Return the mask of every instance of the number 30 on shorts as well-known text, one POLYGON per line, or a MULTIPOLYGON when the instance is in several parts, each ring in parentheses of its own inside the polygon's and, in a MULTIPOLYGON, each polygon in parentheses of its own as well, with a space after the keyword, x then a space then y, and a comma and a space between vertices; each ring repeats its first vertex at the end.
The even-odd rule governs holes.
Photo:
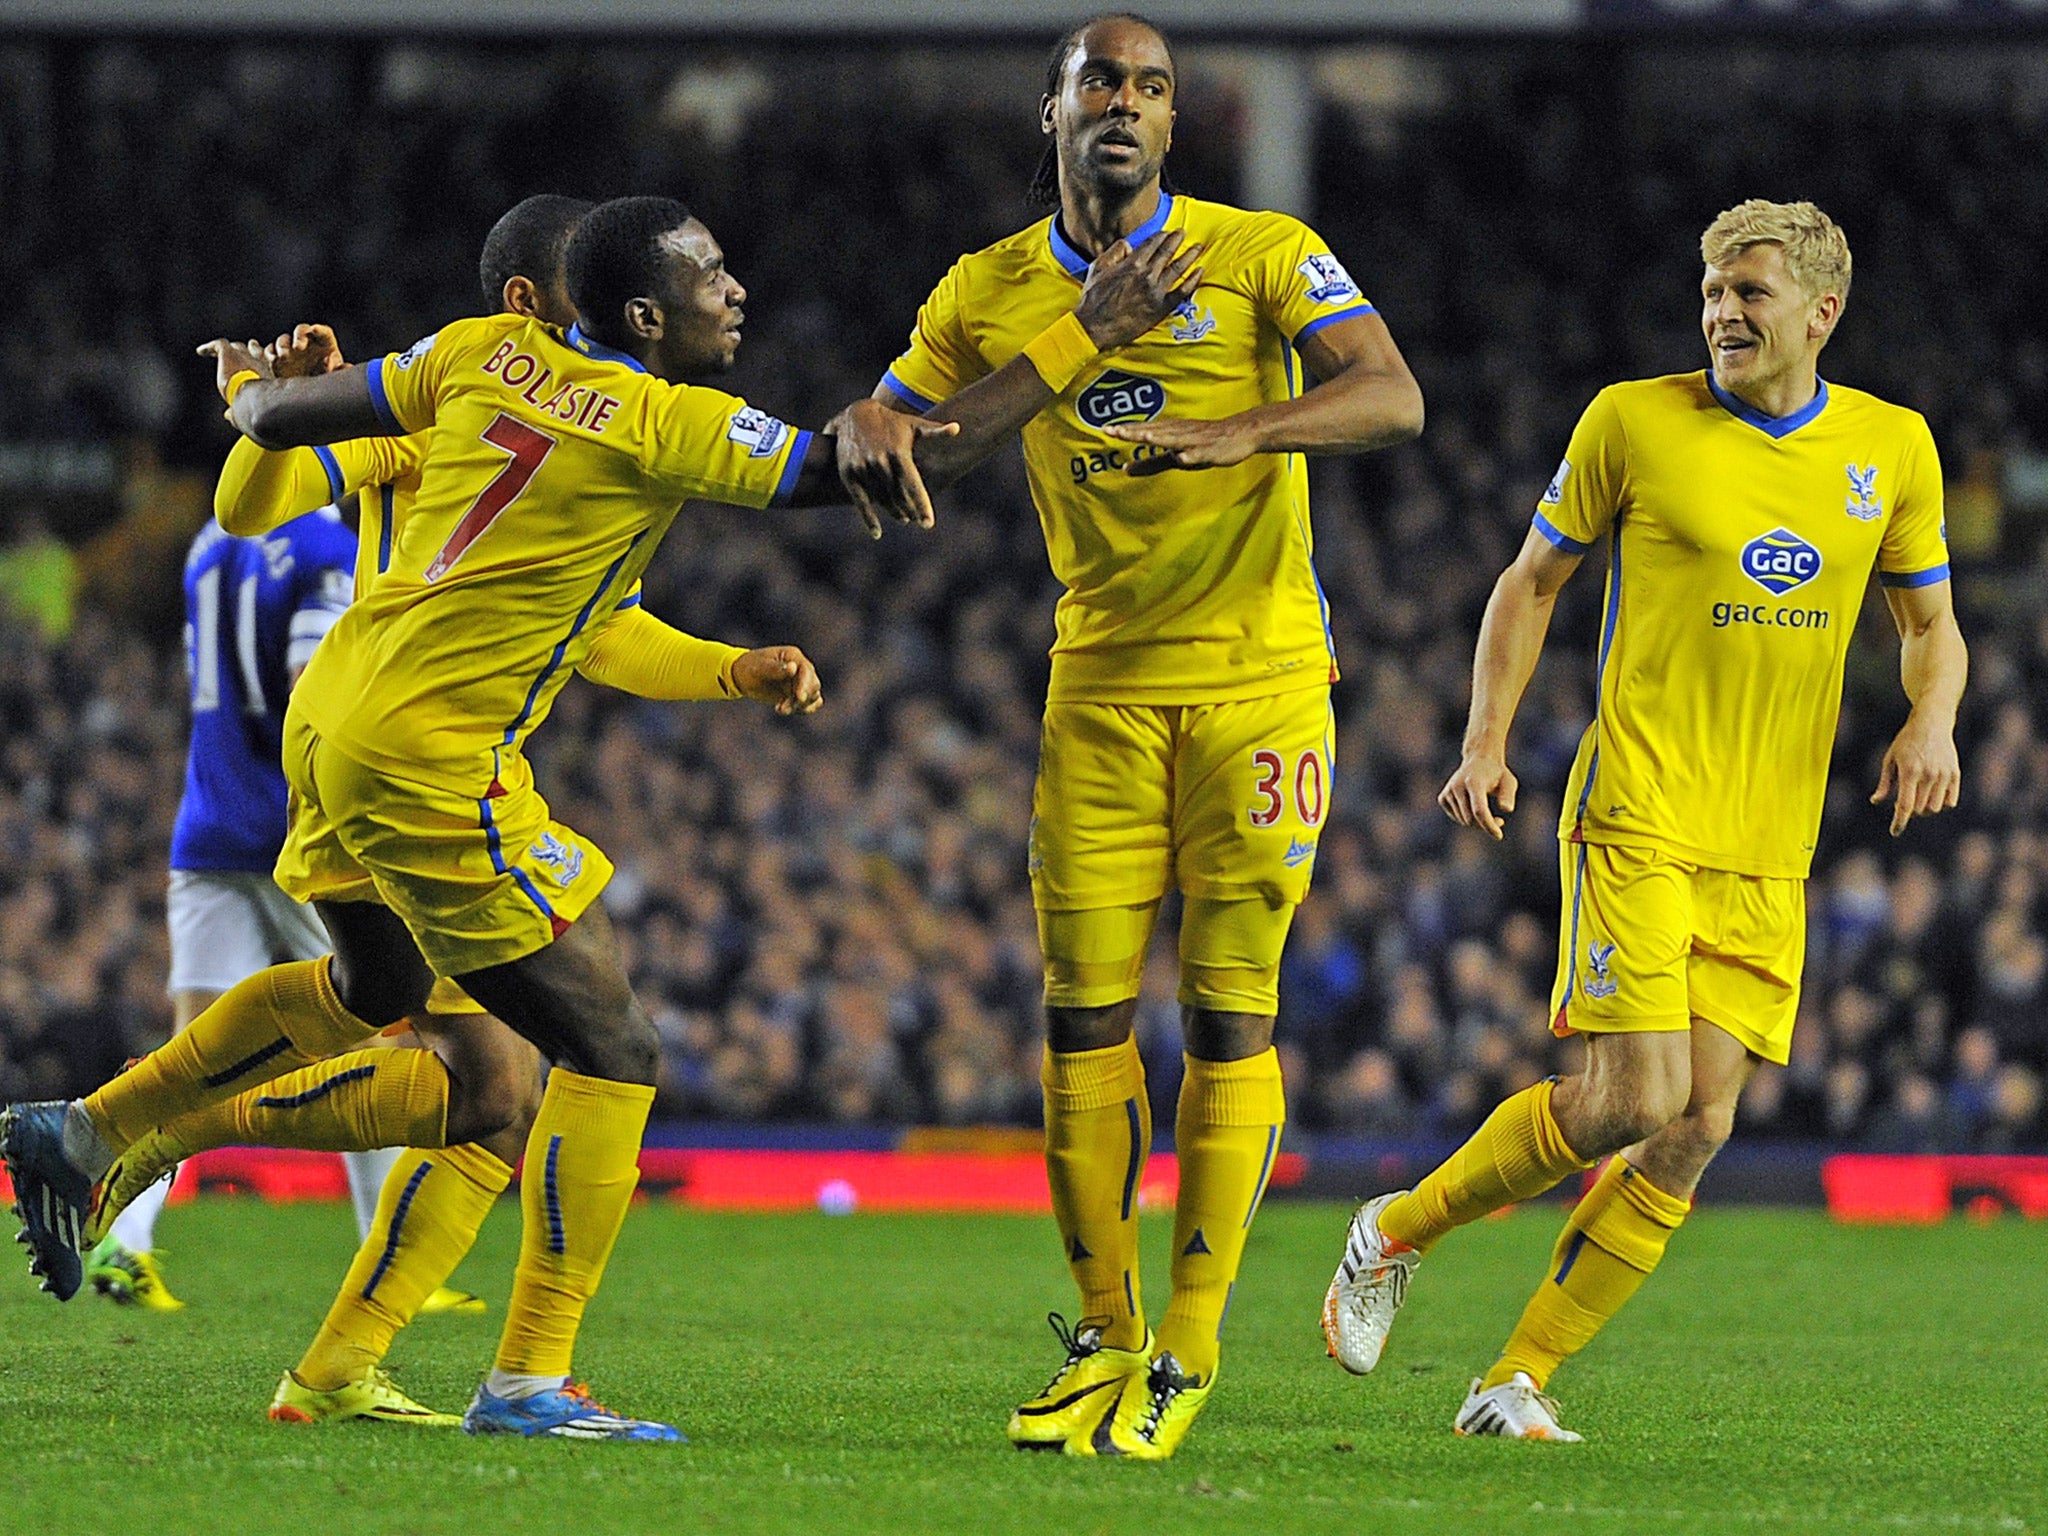
POLYGON ((1300 754, 1290 770, 1283 754, 1269 749, 1257 749, 1250 755, 1257 776, 1254 786, 1254 800, 1247 813, 1252 826, 1265 829, 1278 823, 1286 811, 1288 800, 1287 787, 1291 784, 1293 806, 1302 824, 1311 827, 1319 826, 1326 810, 1326 769, 1321 754, 1313 748, 1300 754))

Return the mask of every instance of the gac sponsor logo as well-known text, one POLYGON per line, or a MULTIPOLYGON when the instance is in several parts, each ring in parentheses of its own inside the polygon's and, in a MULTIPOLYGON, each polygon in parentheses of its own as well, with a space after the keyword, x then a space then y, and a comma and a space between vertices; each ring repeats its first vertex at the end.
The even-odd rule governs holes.
POLYGON ((1144 459, 1165 454, 1167 450, 1144 444, 1134 444, 1126 447, 1098 450, 1085 454, 1075 454, 1070 461, 1070 471, 1075 485, 1082 485, 1095 475, 1111 471, 1123 470, 1144 459))
POLYGON ((1827 630, 1831 616, 1827 610, 1816 608, 1787 608, 1773 604, 1718 601, 1711 606, 1711 621, 1714 628, 1749 625, 1790 629, 1827 630))
POLYGON ((1099 429, 1115 424, 1152 421, 1160 415, 1165 405, 1165 389, 1159 382, 1120 370, 1110 369, 1077 397, 1075 409, 1084 425, 1099 429))
POLYGON ((1822 557, 1816 548, 1799 536, 1781 527, 1751 540, 1740 552, 1740 563, 1745 574, 1775 597, 1780 597, 1812 580, 1822 569, 1822 557))

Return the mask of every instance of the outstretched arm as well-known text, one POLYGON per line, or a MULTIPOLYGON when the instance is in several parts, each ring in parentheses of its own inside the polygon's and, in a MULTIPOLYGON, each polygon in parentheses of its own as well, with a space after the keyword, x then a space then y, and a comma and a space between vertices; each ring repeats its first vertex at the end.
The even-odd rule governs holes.
POLYGON ((1210 421, 1171 419, 1107 427, 1107 434, 1162 451, 1133 462, 1129 473, 1140 475, 1237 464, 1257 453, 1356 453, 1413 440, 1423 428, 1424 409, 1421 391, 1378 313, 1368 313, 1324 326, 1300 340, 1301 357, 1322 382, 1296 399, 1265 404, 1229 417, 1210 421))
POLYGON ((1953 731, 1968 672, 1967 650, 1954 614, 1952 584, 1945 580, 1918 587, 1884 587, 1884 593, 1901 637, 1901 678, 1912 708, 1906 721, 1886 752, 1871 804, 1894 798, 1890 835, 1899 836, 1915 815, 1931 815, 1957 805, 1962 775, 1953 731))
POLYGON ((274 379, 258 344, 215 339, 196 349, 216 362, 218 388, 229 407, 229 419, 242 434, 266 449, 330 444, 352 438, 398 434, 373 405, 367 373, 361 367, 347 367, 317 376, 274 379))
POLYGON ((1472 699, 1459 766, 1440 793, 1439 806, 1461 826, 1479 826, 1499 840, 1505 835, 1500 818, 1514 810, 1519 783, 1504 761, 1509 728, 1539 657, 1558 592, 1582 559, 1559 548, 1533 527, 1516 559, 1499 578, 1487 605, 1476 648, 1472 699), (1491 803, 1493 796, 1499 799, 1498 813, 1491 803))

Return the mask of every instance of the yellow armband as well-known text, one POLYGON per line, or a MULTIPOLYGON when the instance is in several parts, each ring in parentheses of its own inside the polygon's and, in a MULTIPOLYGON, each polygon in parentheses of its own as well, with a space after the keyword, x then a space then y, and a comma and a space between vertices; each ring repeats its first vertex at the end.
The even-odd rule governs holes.
POLYGON ((1068 312, 1043 331, 1023 348, 1023 355, 1028 358, 1047 386, 1056 394, 1062 394, 1080 373, 1097 359, 1101 352, 1074 313, 1068 312))
POLYGON ((260 374, 253 370, 243 369, 230 377, 223 392, 226 403, 231 408, 237 395, 247 384, 260 378, 260 374))

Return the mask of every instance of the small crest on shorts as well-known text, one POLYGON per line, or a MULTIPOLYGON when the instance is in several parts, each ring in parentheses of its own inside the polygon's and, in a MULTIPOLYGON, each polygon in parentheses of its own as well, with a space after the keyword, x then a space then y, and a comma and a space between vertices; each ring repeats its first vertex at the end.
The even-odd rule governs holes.
POLYGON ((1317 848, 1316 842, 1293 838, 1283 857, 1283 862, 1289 867, 1295 867, 1314 858, 1317 848))
POLYGON ((559 885, 567 886, 580 876, 584 865, 583 851, 564 843, 552 833, 543 833, 529 849, 529 857, 550 869, 559 885))
POLYGON ((1610 974, 1610 964, 1616 950, 1615 943, 1592 941, 1587 948, 1588 975, 1583 987, 1586 997, 1594 999, 1603 999, 1614 995, 1618 989, 1618 983, 1610 974))

